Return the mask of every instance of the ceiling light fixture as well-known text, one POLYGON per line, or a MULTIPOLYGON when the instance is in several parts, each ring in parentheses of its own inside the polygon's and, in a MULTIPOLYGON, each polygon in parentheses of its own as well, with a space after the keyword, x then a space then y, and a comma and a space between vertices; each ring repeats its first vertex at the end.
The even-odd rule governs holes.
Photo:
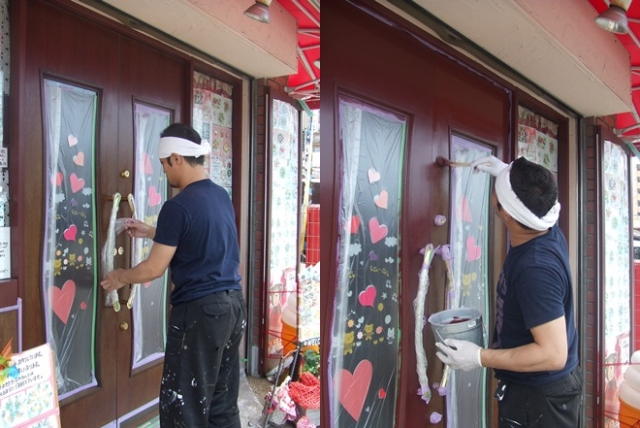
POLYGON ((270 23, 270 17, 269 8, 272 0, 255 0, 255 4, 249 7, 244 13, 247 16, 251 18, 260 22, 266 23, 270 23))
POLYGON ((629 29, 626 12, 632 0, 611 0, 609 8, 596 17, 595 21, 598 26, 607 31, 617 34, 625 34, 629 33, 629 29))

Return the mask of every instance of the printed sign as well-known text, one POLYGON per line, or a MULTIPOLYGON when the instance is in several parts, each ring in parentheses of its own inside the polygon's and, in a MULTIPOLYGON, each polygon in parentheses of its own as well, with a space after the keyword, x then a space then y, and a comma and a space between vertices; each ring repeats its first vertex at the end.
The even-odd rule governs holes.
POLYGON ((48 343, 19 354, 12 354, 11 359, 20 373, 15 377, 9 377, 0 387, 0 427, 10 427, 23 428, 39 426, 44 426, 54 428, 60 426, 58 397, 54 373, 54 367, 51 348, 48 343))
POLYGON ((11 277, 11 263, 10 228, 8 227, 0 227, 0 280, 7 279, 11 277))

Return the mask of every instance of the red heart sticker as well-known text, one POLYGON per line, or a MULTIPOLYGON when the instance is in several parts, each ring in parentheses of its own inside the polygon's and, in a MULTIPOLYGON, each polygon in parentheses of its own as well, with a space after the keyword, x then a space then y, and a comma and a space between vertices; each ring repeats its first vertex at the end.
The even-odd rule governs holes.
POLYGON ((75 282, 71 280, 67 280, 61 288, 54 286, 51 287, 51 302, 53 311, 64 324, 66 325, 76 293, 76 286, 75 282))
POLYGON ((77 228, 75 225, 71 225, 69 228, 64 231, 63 235, 66 240, 71 241, 75 241, 76 236, 77 232, 77 228))
POLYGON ((359 301, 362 306, 368 306, 373 307, 375 300, 376 295, 377 293, 376 289, 373 285, 369 285, 366 289, 359 294, 359 301))
POLYGON ((82 178, 78 178, 76 174, 72 173, 70 177, 70 181, 71 187, 73 193, 76 193, 84 187, 85 183, 83 179, 82 178))
POLYGON ((384 399, 386 396, 387 395, 385 390, 382 388, 380 388, 378 392, 378 396, 380 399, 384 399))
POLYGON ((369 222, 369 226, 372 243, 374 244, 378 242, 387 236, 388 230, 386 225, 380 225, 376 218, 372 218, 369 222))
POLYGON ((360 225, 360 220, 358 216, 352 216, 351 221, 351 233, 354 234, 358 232, 358 229, 360 225))
POLYGON ((470 262, 474 261, 480 258, 481 256, 481 247, 476 245, 476 244, 475 240, 473 236, 469 236, 467 239, 466 243, 467 257, 467 261, 470 262))
POLYGON ((355 421, 358 421, 367 396, 372 376, 373 368, 371 362, 367 360, 362 360, 354 370, 353 374, 345 369, 341 369, 340 378, 334 377, 336 387, 339 385, 339 401, 355 421))

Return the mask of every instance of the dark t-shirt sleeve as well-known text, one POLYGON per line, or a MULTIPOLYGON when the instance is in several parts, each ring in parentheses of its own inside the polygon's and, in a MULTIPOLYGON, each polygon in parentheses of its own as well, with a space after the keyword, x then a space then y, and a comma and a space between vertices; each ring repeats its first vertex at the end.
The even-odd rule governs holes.
POLYGON ((156 231, 154 242, 168 246, 177 247, 183 232, 184 225, 186 224, 185 213, 181 207, 169 200, 163 206, 158 216, 156 231))
POLYGON ((562 292, 564 285, 561 278, 556 271, 546 266, 542 267, 526 268, 522 270, 517 279, 513 283, 516 287, 516 298, 521 309, 524 322, 528 330, 556 319, 564 315, 564 293, 562 292))

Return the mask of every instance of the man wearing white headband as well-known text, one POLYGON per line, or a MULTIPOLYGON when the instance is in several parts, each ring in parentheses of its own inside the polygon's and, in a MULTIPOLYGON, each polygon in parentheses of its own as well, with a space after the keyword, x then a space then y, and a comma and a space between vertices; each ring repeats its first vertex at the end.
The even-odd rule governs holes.
POLYGON ((566 241, 557 224, 560 208, 557 185, 553 176, 548 170, 521 157, 508 165, 492 156, 476 160, 470 165, 477 171, 484 171, 496 177, 492 203, 497 215, 506 226, 511 244, 497 285, 496 318, 492 347, 486 350, 468 341, 446 339, 444 344, 436 343, 440 351, 436 355, 453 369, 469 370, 484 367, 493 368, 498 384, 495 396, 498 402, 500 428, 515 427, 539 427, 574 428, 579 426, 582 403, 582 376, 578 358, 578 337, 574 322, 573 289, 566 241))
POLYGON ((204 168, 204 159, 211 149, 192 127, 181 124, 172 124, 161 133, 158 148, 158 155, 169 185, 181 191, 162 206, 155 228, 138 220, 128 220, 127 227, 130 235, 137 238, 151 238, 154 242, 147 259, 131 269, 119 269, 107 274, 101 284, 106 291, 116 290, 127 284, 141 284, 162 276, 169 266, 174 287, 170 297, 172 306, 169 323, 159 403, 160 423, 162 427, 203 427, 210 426, 236 428, 241 426, 238 407, 239 379, 239 347, 246 319, 246 307, 240 283, 239 268, 239 247, 233 206, 226 190, 209 179, 204 168))

